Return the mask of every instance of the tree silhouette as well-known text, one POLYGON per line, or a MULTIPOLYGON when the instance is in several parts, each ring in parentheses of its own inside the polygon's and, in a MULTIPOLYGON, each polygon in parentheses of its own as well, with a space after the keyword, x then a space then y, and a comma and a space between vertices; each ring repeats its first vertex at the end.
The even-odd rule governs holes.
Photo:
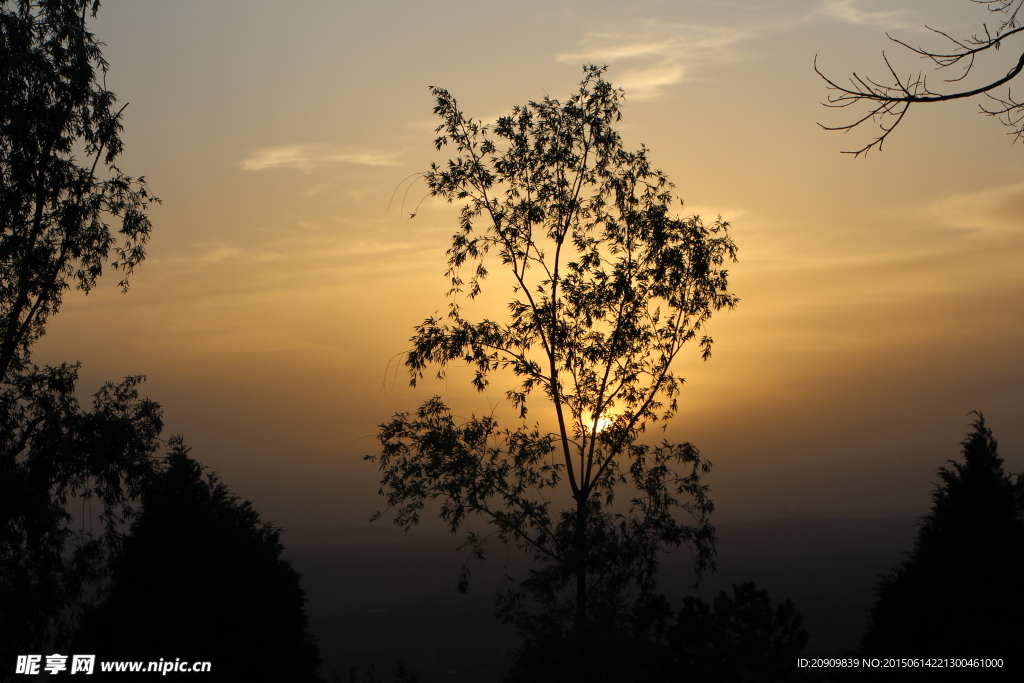
MULTIPOLYGON (((387 679, 382 679, 377 676, 375 665, 371 664, 366 670, 361 672, 355 667, 350 668, 347 680, 343 679, 337 671, 332 672, 330 683, 387 683, 387 679)), ((391 679, 391 683, 418 683, 419 680, 417 676, 409 670, 403 662, 397 661, 391 679)))
POLYGON ((280 529, 262 521, 250 502, 240 500, 190 456, 179 438, 170 440, 169 454, 143 492, 142 508, 111 567, 111 582, 101 603, 86 612, 75 643, 75 652, 95 652, 99 659, 210 661, 213 669, 202 677, 217 681, 318 681, 319 656, 316 644, 308 633, 304 594, 298 573, 281 556, 280 529))
MULTIPOLYGON (((667 600, 661 595, 647 595, 634 602, 629 613, 616 615, 618 620, 596 620, 601 628, 590 635, 596 646, 593 679, 626 683, 681 683, 685 681, 711 681, 727 683, 784 682, 809 680, 796 665, 809 636, 802 625, 802 617, 790 600, 775 604, 766 591, 760 590, 752 583, 732 586, 732 595, 721 590, 710 605, 693 596, 684 597, 682 608, 675 613, 667 600)), ((566 656, 572 644, 556 634, 554 638, 531 638, 520 649, 506 683, 552 683, 573 679, 572 658, 566 656)))
POLYGON ((39 368, 30 361, 30 350, 72 284, 87 293, 95 286, 107 261, 124 272, 123 288, 132 269, 142 261, 151 225, 145 212, 152 198, 143 179, 125 176, 114 163, 121 152, 121 110, 102 82, 108 67, 86 22, 100 8, 97 0, 0 0, 0 659, 7 662, 14 653, 37 652, 67 631, 89 583, 102 577, 105 560, 116 548, 120 526, 132 515, 132 503, 146 475, 161 427, 160 406, 137 395, 138 376, 104 385, 95 396, 92 411, 82 410, 75 395, 78 364, 39 368), (69 502, 81 496, 83 524, 77 531, 70 527, 69 502), (110 221, 118 223, 117 235, 112 233, 110 221))
MULTIPOLYGON (((663 641, 666 618, 671 608, 661 596, 644 593, 627 602, 620 594, 618 604, 609 604, 607 595, 601 604, 591 606, 585 667, 588 671, 586 680, 613 683, 661 683, 665 678, 669 653, 663 641)), ((561 681, 582 680, 578 641, 575 633, 567 629, 558 616, 540 612, 518 624, 523 639, 513 658, 505 683, 557 683, 561 681)))
POLYGON ((661 680, 670 681, 706 680, 727 683, 753 683, 761 681, 785 682, 807 680, 797 663, 809 636, 802 625, 802 617, 790 599, 776 605, 765 590, 759 590, 752 582, 733 586, 731 595, 721 590, 710 606, 698 598, 687 596, 673 626, 668 629, 666 636, 669 675, 661 680))
POLYGON ((75 396, 77 366, 64 365, 20 375, 0 387, 0 661, 10 661, 17 654, 42 651, 43 647, 66 637, 88 585, 102 578, 106 558, 117 549, 121 527, 133 514, 134 502, 151 470, 151 458, 159 446, 158 436, 162 428, 160 406, 138 396, 137 387, 142 377, 128 378, 120 384, 106 384, 95 394, 91 411, 82 411, 75 396), (72 498, 83 512, 77 529, 71 525, 72 498))
MULTIPOLYGON (((427 367, 463 361, 475 368, 474 386, 482 391, 494 376, 515 381, 505 396, 520 416, 516 425, 501 427, 495 415, 458 420, 438 396, 380 426, 381 453, 369 456, 384 472, 381 491, 396 510, 395 522, 408 528, 417 523, 426 501, 440 499, 440 515, 454 533, 464 530, 470 558, 482 559, 489 535, 524 549, 536 562, 527 579, 501 596, 499 614, 526 634, 563 634, 575 642, 575 675, 587 681, 594 648, 587 642, 595 619, 612 619, 628 606, 629 591, 652 592, 660 551, 686 543, 694 547, 697 571, 711 566, 715 537, 708 518, 713 506, 699 477, 711 467, 691 444, 642 445, 637 439, 650 422, 672 418, 681 381, 670 369, 686 343, 697 339, 706 359, 712 344, 703 327, 714 311, 735 305, 722 264, 736 255, 724 221, 705 226, 698 217, 678 218, 671 215, 671 182, 649 163, 646 149, 626 151, 612 125, 619 121, 621 93, 603 79, 603 68, 587 67, 579 91, 564 103, 548 98, 519 107, 490 126, 466 117, 450 92, 432 87, 440 119, 436 148, 453 145, 459 156, 424 174, 432 195, 463 203, 460 226, 448 254, 451 299, 447 319, 429 318, 417 328, 406 361, 414 385, 427 367), (462 292, 472 300, 480 294, 492 258, 514 283, 507 319, 472 321, 463 315, 462 292), (548 409, 541 423, 527 424, 526 417, 538 390, 548 409), (484 535, 466 527, 474 519, 482 519, 489 529, 484 535), (693 525, 680 523, 677 513, 692 515, 693 525)), ((459 588, 468 587, 469 559, 459 588)))
POLYGON ((120 136, 122 107, 115 110, 116 98, 103 84, 108 65, 101 55, 101 45, 87 29, 87 14, 97 15, 99 0, 3 0, 0 6, 0 156, 0 382, 27 364, 30 345, 43 334, 47 318, 56 312, 71 283, 86 293, 95 286, 105 263, 113 253, 112 267, 124 270, 121 289, 128 289, 127 276, 143 259, 151 225, 145 211, 153 200, 143 179, 126 176, 114 165, 123 148, 120 136), (110 218, 119 220, 118 236, 111 235, 110 218))
POLYGON ((1024 583, 1024 481, 1005 474, 996 442, 979 412, 972 431, 962 443, 962 462, 950 461, 950 467, 941 467, 930 513, 920 520, 918 536, 909 557, 878 581, 877 597, 863 641, 863 650, 866 656, 933 657, 1003 657, 1007 666, 1021 666, 1015 659, 1024 635, 1024 583))
MULTIPOLYGON (((851 124, 833 127, 821 126, 827 130, 850 130, 870 121, 880 127, 882 133, 860 149, 844 152, 858 156, 875 148, 881 150, 885 140, 903 119, 912 104, 935 103, 984 95, 990 103, 980 105, 981 113, 999 118, 1009 128, 1015 140, 1024 136, 1024 103, 1016 100, 1009 89, 1005 96, 992 95, 993 91, 1015 79, 1024 68, 1024 50, 1017 49, 1015 61, 1004 75, 983 82, 973 87, 951 88, 954 92, 936 92, 928 85, 926 76, 920 71, 916 76, 901 77, 883 53, 883 58, 892 80, 887 84, 853 73, 847 85, 841 85, 824 75, 818 68, 815 59, 815 70, 831 92, 825 105, 831 107, 847 107, 863 102, 868 104, 867 112, 851 124)), ((889 39, 932 63, 936 69, 960 67, 959 75, 943 80, 944 84, 961 82, 967 79, 979 59, 994 58, 994 53, 1024 32, 1021 13, 1024 0, 969 0, 974 3, 984 5, 990 13, 1001 15, 994 31, 984 24, 979 32, 963 39, 957 39, 942 31, 925 27, 950 43, 946 49, 915 47, 889 35, 889 39)))

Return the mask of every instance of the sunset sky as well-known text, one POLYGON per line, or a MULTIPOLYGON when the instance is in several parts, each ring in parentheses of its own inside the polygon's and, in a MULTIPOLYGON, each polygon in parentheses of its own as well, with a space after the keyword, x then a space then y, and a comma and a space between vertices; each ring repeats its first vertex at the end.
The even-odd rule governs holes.
MULTIPOLYGON (((456 227, 457 208, 429 198, 414 175, 449 157, 435 149, 429 85, 451 90, 469 116, 487 120, 544 95, 564 99, 576 89, 584 63, 608 64, 607 79, 627 92, 621 131, 628 148, 645 144, 685 201, 684 213, 730 220, 740 259, 729 271, 740 306, 711 320, 715 355, 705 364, 695 346, 676 368, 688 380, 668 439, 693 442, 715 465, 709 480, 721 522, 795 516, 872 517, 926 512, 936 468, 957 455, 973 409, 984 411, 1010 470, 1024 471, 1024 267, 1024 147, 972 100, 913 108, 882 151, 856 159, 839 151, 861 148, 877 131, 868 125, 844 135, 818 127, 849 123, 855 112, 822 108, 827 92, 812 63, 839 80, 851 72, 884 77, 883 48, 903 75, 929 66, 885 39, 886 32, 916 45, 943 46, 924 24, 961 38, 993 22, 983 7, 961 0, 534 1, 179 0, 173 3, 105 0, 94 26, 112 68, 106 83, 127 107, 121 169, 146 178, 164 203, 152 210, 154 231, 147 258, 122 296, 111 273, 89 297, 71 292, 34 353, 37 362, 81 361, 83 397, 107 380, 145 373, 144 393, 164 406, 168 434, 183 434, 193 453, 269 519, 288 527, 360 524, 378 507, 377 473, 361 456, 376 450, 376 425, 440 392, 468 412, 487 412, 505 388, 474 395, 463 371, 412 390, 397 363, 417 322, 445 307, 445 250, 456 227)), ((978 78, 1006 72, 1019 51, 1003 50, 978 78)), ((510 296, 496 286, 483 294, 499 310, 510 296)))

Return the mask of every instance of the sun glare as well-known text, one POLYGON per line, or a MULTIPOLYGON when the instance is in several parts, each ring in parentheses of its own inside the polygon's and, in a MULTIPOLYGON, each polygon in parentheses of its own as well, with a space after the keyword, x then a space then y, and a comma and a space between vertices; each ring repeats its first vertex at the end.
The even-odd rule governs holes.
MULTIPOLYGON (((598 418, 596 422, 596 431, 601 432, 605 430, 614 423, 614 416, 610 416, 606 414, 598 418)), ((588 433, 594 433, 595 422, 592 413, 585 416, 584 425, 588 433)))

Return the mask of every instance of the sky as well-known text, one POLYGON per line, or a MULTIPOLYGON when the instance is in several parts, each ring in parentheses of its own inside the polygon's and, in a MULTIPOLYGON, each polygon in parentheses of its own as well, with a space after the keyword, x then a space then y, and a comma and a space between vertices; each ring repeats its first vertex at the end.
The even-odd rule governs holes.
MULTIPOLYGON (((729 279, 740 304, 713 317, 714 356, 702 363, 696 346, 675 368, 688 381, 666 438, 694 443, 715 466, 708 478, 720 521, 803 517, 876 517, 926 513, 937 467, 957 456, 973 410, 984 411, 1010 471, 1024 471, 1024 321, 1024 180, 1020 173, 1023 147, 971 100, 913 108, 882 150, 857 159, 839 152, 867 144, 876 132, 868 125, 844 135, 818 126, 850 123, 852 112, 821 107, 828 93, 812 65, 838 80, 853 72, 884 77, 883 49, 903 75, 929 67, 886 39, 886 32, 916 45, 943 46, 924 25, 965 37, 993 20, 967 0, 910 0, 561 1, 502 3, 471 1, 186 0, 170 3, 106 0, 93 26, 111 66, 106 85, 125 103, 123 171, 145 177, 158 197, 147 258, 122 295, 111 272, 91 294, 71 293, 33 354, 38 362, 81 361, 83 398, 105 381, 145 373, 144 393, 164 406, 167 434, 182 434, 197 458, 267 517, 287 528, 362 524, 380 505, 376 470, 361 457, 377 450, 377 425, 439 393, 469 412, 487 412, 504 388, 476 395, 458 368, 444 381, 410 388, 399 362, 416 324, 446 306, 445 251, 457 226, 457 208, 429 197, 418 174, 449 157, 434 149, 431 86, 447 88, 470 116, 487 121, 544 95, 564 99, 576 89, 585 62, 608 66, 607 79, 627 93, 621 130, 627 148, 645 144, 685 201, 684 213, 728 220, 740 252, 729 279)), ((1006 73, 1013 50, 1003 50, 976 75, 1006 73)), ((509 299, 497 286, 484 294, 498 307, 509 299)))

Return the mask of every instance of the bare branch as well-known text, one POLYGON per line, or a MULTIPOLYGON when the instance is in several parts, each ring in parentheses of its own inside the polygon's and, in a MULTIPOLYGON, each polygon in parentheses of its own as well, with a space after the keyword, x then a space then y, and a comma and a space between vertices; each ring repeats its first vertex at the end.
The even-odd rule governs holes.
MULTIPOLYGON (((896 71, 887 56, 882 54, 891 79, 887 84, 853 73, 847 85, 841 85, 824 74, 817 66, 817 55, 814 64, 815 71, 825 82, 829 93, 823 105, 832 108, 846 107, 865 102, 869 105, 867 112, 849 124, 837 126, 819 125, 826 130, 849 131, 869 121, 875 123, 882 132, 870 142, 857 150, 843 151, 856 157, 882 145, 889 135, 901 122, 912 104, 941 102, 984 95, 1000 105, 994 108, 980 107, 981 112, 999 119, 1010 128, 1015 140, 1024 136, 1024 103, 1017 103, 1009 94, 1004 98, 994 96, 989 93, 1017 77, 1024 68, 1024 50, 1005 75, 974 88, 948 93, 930 90, 925 73, 901 77, 896 71)), ((937 70, 959 65, 961 73, 942 82, 951 83, 963 81, 976 66, 978 56, 992 49, 998 50, 1004 40, 1024 32, 1024 28, 1016 21, 1024 0, 971 0, 977 4, 984 4, 990 12, 1008 14, 994 33, 983 23, 981 33, 959 40, 943 31, 927 26, 925 28, 951 42, 955 48, 945 51, 917 47, 887 34, 890 40, 922 58, 931 61, 937 70)))

